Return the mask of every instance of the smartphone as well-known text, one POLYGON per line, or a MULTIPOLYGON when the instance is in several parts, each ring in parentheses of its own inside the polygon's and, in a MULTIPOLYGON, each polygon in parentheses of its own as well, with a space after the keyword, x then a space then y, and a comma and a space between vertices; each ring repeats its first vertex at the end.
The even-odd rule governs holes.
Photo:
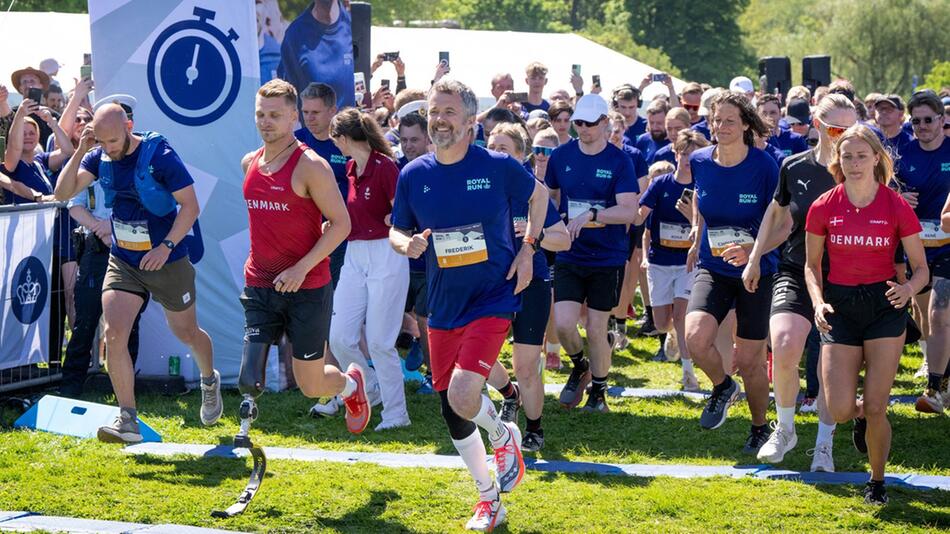
POLYGON ((693 189, 684 189, 681 195, 680 199, 684 201, 685 202, 691 202, 693 197, 694 191, 693 189))
POLYGON ((87 64, 80 67, 80 79, 88 79, 92 77, 92 66, 87 64))
POLYGON ((389 89, 390 87, 390 80, 388 79, 382 79, 381 82, 381 87, 384 88, 389 89))
POLYGON ((450 67, 449 56, 449 52, 447 51, 440 51, 439 54, 439 60, 440 64, 444 64, 446 67, 450 67))
POLYGON ((42 102, 43 94, 43 90, 40 88, 30 88, 28 91, 28 99, 33 100, 39 106, 42 102))
POLYGON ((594 86, 599 87, 601 87, 600 75, 594 75, 593 74, 592 79, 594 86))
POLYGON ((519 92, 515 93, 511 93, 511 100, 515 102, 526 102, 528 99, 528 93, 524 92, 519 92))
POLYGON ((652 76, 652 81, 655 82, 662 82, 666 81, 667 77, 667 75, 663 73, 654 73, 652 76))
POLYGON ((572 73, 578 76, 582 75, 581 74, 581 65, 579 64, 573 64, 572 67, 572 73))
POLYGON ((91 53, 84 53, 84 56, 83 65, 91 65, 91 53))
POLYGON ((394 51, 396 52, 384 52, 383 55, 383 60, 387 62, 392 62, 398 59, 399 59, 399 51, 394 51))
POLYGON ((364 96, 366 92, 366 85, 364 73, 360 71, 354 72, 354 92, 364 96))

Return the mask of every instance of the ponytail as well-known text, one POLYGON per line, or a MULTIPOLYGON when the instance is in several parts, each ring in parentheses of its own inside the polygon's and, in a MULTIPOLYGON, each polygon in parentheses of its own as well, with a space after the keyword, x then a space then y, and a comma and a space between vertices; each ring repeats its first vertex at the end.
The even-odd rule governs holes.
POLYGON ((371 115, 361 112, 355 108, 350 107, 342 110, 332 118, 330 128, 330 132, 333 137, 342 136, 347 137, 355 141, 367 142, 371 149, 391 159, 395 159, 390 143, 386 140, 380 127, 376 121, 371 115))

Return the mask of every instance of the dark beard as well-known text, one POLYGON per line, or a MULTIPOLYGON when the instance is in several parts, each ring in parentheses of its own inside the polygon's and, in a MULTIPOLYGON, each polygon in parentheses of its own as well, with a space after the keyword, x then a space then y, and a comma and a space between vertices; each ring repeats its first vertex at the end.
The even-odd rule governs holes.
POLYGON ((659 133, 650 132, 651 139, 655 142, 660 142, 666 139, 668 137, 667 136, 665 132, 659 133))

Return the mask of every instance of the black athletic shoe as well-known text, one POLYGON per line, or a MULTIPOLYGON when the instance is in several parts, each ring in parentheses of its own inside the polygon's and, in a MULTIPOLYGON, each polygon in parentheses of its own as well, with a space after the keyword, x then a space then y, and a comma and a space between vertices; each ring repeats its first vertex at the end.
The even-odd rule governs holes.
POLYGON ((592 379, 590 370, 579 371, 576 366, 572 370, 567 382, 561 392, 559 399, 560 403, 567 409, 573 409, 581 402, 585 389, 592 379))
POLYGON ((663 345, 661 344, 659 349, 655 355, 651 359, 651 361, 664 363, 669 361, 666 355, 665 350, 663 345))
POLYGON ((656 326, 655 326, 652 314, 647 314, 646 318, 643 324, 637 332, 637 336, 643 337, 644 336, 656 336, 660 333, 656 326))
POLYGON ((581 409, 586 412, 599 413, 609 413, 609 408, 606 402, 605 393, 597 393, 595 394, 589 394, 585 406, 581 409))
POLYGON ((752 428, 743 448, 743 452, 747 454, 757 454, 759 450, 768 440, 771 434, 771 431, 767 425, 760 428, 754 427, 752 428))
POLYGON ((852 435, 852 440, 855 448, 858 452, 866 456, 868 452, 866 438, 867 422, 865 418, 855 418, 852 435))
POLYGON ((871 480, 867 482, 864 492, 864 502, 870 505, 885 506, 888 502, 888 498, 884 482, 871 480))
POLYGON ((516 396, 512 399, 504 399, 500 417, 505 422, 510 422, 517 423, 519 407, 521 406, 520 391, 517 385, 513 385, 516 391, 516 396))
POLYGON ((714 388, 713 393, 709 398, 700 418, 700 423, 702 428, 708 430, 716 429, 722 425, 726 419, 729 407, 734 403, 739 394, 739 384, 733 379, 731 386, 724 391, 717 393, 714 388))
POLYGON ((544 437, 542 433, 538 433, 526 431, 522 441, 522 451, 527 452, 536 452, 542 449, 544 445, 544 437))

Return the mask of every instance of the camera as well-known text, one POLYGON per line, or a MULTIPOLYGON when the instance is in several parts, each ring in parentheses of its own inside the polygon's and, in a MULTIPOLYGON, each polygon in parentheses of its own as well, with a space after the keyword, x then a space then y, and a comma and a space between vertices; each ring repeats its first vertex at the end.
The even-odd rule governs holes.
POLYGON ((396 52, 384 52, 383 55, 383 60, 387 62, 392 62, 398 59, 399 59, 399 51, 394 51, 396 52))

